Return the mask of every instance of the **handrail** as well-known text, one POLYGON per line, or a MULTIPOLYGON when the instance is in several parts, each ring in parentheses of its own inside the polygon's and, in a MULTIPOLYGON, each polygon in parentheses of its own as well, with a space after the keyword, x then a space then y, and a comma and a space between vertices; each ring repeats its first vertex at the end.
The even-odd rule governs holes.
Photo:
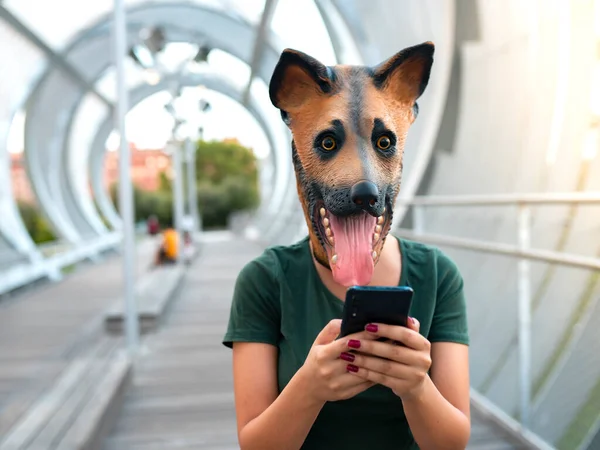
POLYGON ((501 428, 520 440, 525 446, 539 450, 555 450, 555 448, 536 434, 523 427, 514 419, 486 398, 476 390, 472 388, 470 390, 471 405, 501 428))
POLYGON ((552 448, 547 443, 530 431, 531 390, 532 386, 532 355, 531 336, 532 306, 530 264, 531 260, 595 271, 600 271, 600 258, 531 248, 532 206, 565 205, 600 205, 600 192, 578 192, 576 193, 556 193, 548 194, 540 193, 518 194, 446 196, 418 196, 411 199, 398 199, 398 203, 412 207, 413 217, 412 229, 396 228, 393 232, 401 237, 430 244, 446 246, 511 257, 518 259, 517 277, 518 285, 518 315, 519 403, 520 423, 514 421, 479 394, 472 390, 472 403, 475 399, 479 405, 485 404, 489 413, 493 415, 509 429, 538 448, 552 448), (516 245, 429 233, 425 232, 425 210, 429 207, 462 207, 512 206, 517 208, 517 213, 515 230, 518 238, 516 245))
POLYGON ((547 205, 572 204, 600 204, 600 192, 582 192, 580 193, 558 193, 546 194, 542 193, 512 194, 472 195, 448 196, 416 196, 411 199, 398 198, 397 203, 405 205, 420 206, 487 206, 510 205, 524 205, 543 204, 547 205))
POLYGON ((526 250, 514 245, 454 237, 450 237, 442 235, 430 233, 416 233, 411 230, 404 228, 395 228, 394 233, 404 238, 434 245, 440 245, 477 251, 485 253, 489 253, 539 261, 573 267, 600 271, 600 258, 591 257, 568 254, 563 252, 558 252, 534 249, 532 250, 526 250))

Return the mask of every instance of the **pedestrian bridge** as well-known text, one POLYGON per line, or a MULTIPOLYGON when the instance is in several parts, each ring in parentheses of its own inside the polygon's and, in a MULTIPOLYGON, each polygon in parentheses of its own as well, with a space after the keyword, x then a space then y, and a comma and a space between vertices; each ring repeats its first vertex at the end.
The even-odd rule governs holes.
POLYGON ((600 120, 599 0, 572 2, 439 0, 97 0, 93 2, 26 0, 0 0, 0 295, 0 449, 236 449, 230 354, 220 343, 230 306, 232 284, 242 266, 268 246, 293 243, 307 233, 297 196, 290 133, 268 98, 268 82, 283 48, 297 48, 329 64, 378 64, 403 48, 429 40, 436 44, 435 62, 427 90, 419 101, 420 113, 406 140, 401 192, 394 210, 393 234, 441 247, 457 264, 464 276, 469 318, 473 424, 470 449, 600 450, 600 231, 600 120), (151 268, 157 242, 134 228, 132 181, 131 144, 165 130, 160 146, 172 172, 173 216, 180 231, 187 219, 201 246, 192 264, 151 268), (208 232, 203 226, 194 184, 182 181, 197 178, 193 140, 235 137, 249 141, 259 165, 260 204, 253 212, 232 215, 224 232, 208 232), (55 238, 41 245, 32 233, 39 224, 22 209, 25 200, 39 210, 55 238), (112 200, 105 178, 108 172, 119 182, 118 202, 112 200), (159 111, 152 121, 134 111, 159 111))
MULTIPOLYGON (((121 259, 115 255, 108 255, 104 261, 93 266, 82 268, 59 284, 36 288, 4 300, 1 306, 0 381, 0 449, 100 448, 115 450, 140 449, 208 449, 231 450, 238 449, 232 387, 231 351, 220 344, 227 322, 233 285, 238 271, 252 258, 260 254, 262 246, 231 233, 209 233, 202 236, 200 254, 184 272, 180 285, 169 293, 168 303, 155 327, 142 336, 138 355, 132 358, 125 350, 126 344, 120 334, 107 331, 105 310, 120 296, 121 259)), ((522 433, 515 423, 498 414, 498 410, 478 395, 472 402, 472 435, 469 449, 519 449, 548 448, 534 437, 522 433)), ((151 242, 143 242, 138 249, 138 285, 163 279, 169 269, 150 269, 145 263, 153 250, 151 242)))

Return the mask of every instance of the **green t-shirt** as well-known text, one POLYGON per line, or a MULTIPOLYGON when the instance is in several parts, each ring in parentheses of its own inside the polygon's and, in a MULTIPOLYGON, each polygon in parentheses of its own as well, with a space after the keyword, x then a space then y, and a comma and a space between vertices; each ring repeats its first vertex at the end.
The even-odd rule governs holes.
MULTIPOLYGON (((312 260, 308 237, 293 245, 272 247, 244 267, 237 278, 231 309, 229 324, 223 343, 230 348, 234 342, 262 342, 278 347, 278 381, 280 393, 305 360, 316 336, 331 319, 342 317, 343 303, 328 290, 322 282, 312 260)), ((401 400, 388 388, 377 385, 351 399, 326 403, 322 409, 306 439, 302 449, 350 450, 355 449, 400 450, 417 448, 405 417, 401 400)), ((438 249, 400 238, 402 269, 399 285, 409 285, 414 291, 410 315, 420 321, 420 333, 432 342, 455 342, 468 345, 468 328, 462 278, 455 264, 438 249)))

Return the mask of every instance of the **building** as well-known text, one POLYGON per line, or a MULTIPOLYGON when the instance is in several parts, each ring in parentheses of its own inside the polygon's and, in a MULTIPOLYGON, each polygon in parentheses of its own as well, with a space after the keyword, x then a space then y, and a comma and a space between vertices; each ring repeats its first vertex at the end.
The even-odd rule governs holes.
POLYGON ((31 202, 35 199, 33 193, 28 177, 22 153, 11 153, 10 156, 12 184, 13 194, 18 201, 31 202))
MULTIPOLYGON (((153 191, 158 189, 160 184, 160 172, 170 172, 170 158, 166 155, 162 149, 138 149, 135 145, 131 144, 131 175, 133 184, 143 190, 153 191)), ((107 151, 105 158, 104 179, 105 186, 109 186, 117 182, 119 178, 119 153, 115 151, 107 151)))
MULTIPOLYGON (((158 189, 160 184, 160 173, 165 171, 170 172, 170 158, 164 153, 162 149, 140 149, 131 144, 131 175, 133 184, 141 189, 146 190, 153 191, 158 189)), ((35 199, 28 177, 22 153, 10 153, 11 163, 11 173, 13 194, 18 201, 31 202, 35 199)), ((119 155, 117 151, 106 151, 104 170, 104 182, 107 187, 117 182, 119 178, 119 155)))

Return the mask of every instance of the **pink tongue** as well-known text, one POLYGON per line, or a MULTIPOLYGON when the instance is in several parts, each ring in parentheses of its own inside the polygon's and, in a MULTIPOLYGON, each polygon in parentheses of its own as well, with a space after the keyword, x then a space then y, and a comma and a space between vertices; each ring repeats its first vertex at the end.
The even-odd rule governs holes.
POLYGON ((365 286, 369 283, 373 275, 374 265, 372 254, 373 235, 376 222, 376 218, 366 213, 362 213, 358 215, 342 218, 330 215, 330 224, 335 242, 335 248, 334 253, 338 255, 335 264, 330 263, 335 281, 340 284, 347 287, 355 285, 365 286))

